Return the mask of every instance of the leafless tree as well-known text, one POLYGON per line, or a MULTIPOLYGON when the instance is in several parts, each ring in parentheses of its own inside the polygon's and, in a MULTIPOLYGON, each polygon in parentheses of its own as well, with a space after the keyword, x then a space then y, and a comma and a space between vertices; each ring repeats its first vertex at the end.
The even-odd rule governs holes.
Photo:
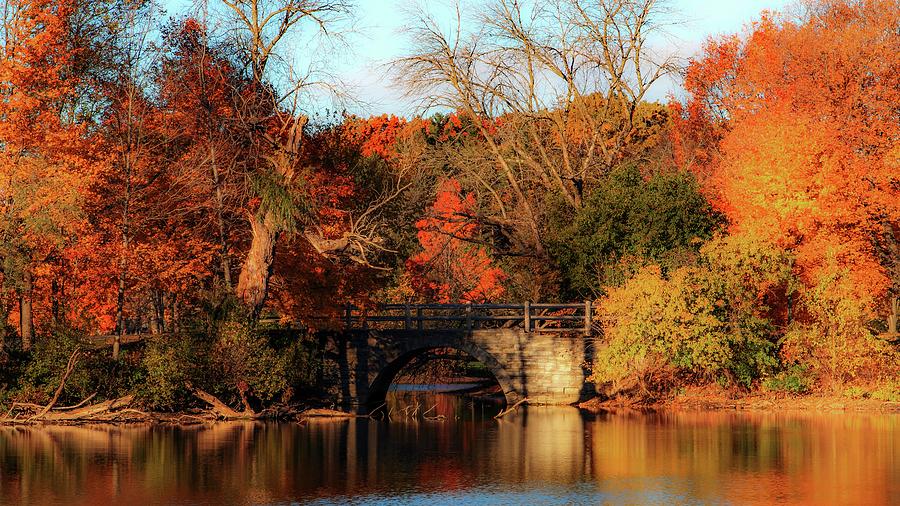
POLYGON ((422 108, 451 108, 473 118, 489 153, 491 167, 476 177, 482 189, 490 193, 497 204, 494 223, 515 222, 538 256, 543 252, 539 215, 543 195, 558 194, 575 210, 583 206, 585 188, 629 155, 651 86, 677 68, 674 56, 655 53, 650 39, 665 28, 656 20, 665 10, 657 0, 493 0, 483 12, 471 20, 478 29, 466 30, 461 6, 457 5, 454 30, 443 30, 439 21, 422 9, 415 12, 408 30, 413 49, 394 63, 395 72, 410 97, 418 99, 422 108), (501 191, 508 192, 514 200, 507 206, 497 193, 499 180, 491 183, 490 168, 503 176, 501 191), (494 131, 487 120, 503 120, 503 127, 494 131))

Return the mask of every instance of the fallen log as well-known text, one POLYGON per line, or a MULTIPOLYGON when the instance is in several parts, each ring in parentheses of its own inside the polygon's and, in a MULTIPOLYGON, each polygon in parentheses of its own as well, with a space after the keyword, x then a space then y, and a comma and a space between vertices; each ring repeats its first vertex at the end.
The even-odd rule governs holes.
POLYGON ((118 398, 66 411, 51 412, 45 415, 41 420, 44 421, 67 421, 90 420, 99 418, 103 418, 108 414, 116 415, 117 410, 121 410, 131 404, 134 399, 134 395, 129 395, 118 398))
MULTIPOLYGON (((144 420, 151 418, 150 414, 134 409, 124 409, 134 401, 134 395, 130 395, 90 405, 77 407, 68 407, 44 411, 45 406, 38 411, 33 404, 19 403, 14 404, 13 410, 22 408, 37 412, 33 415, 26 418, 19 418, 20 412, 12 417, 8 415, 0 420, 0 423, 12 424, 64 423, 107 421, 121 421, 123 414, 137 415, 130 418, 144 420)), ((80 405, 87 401, 92 396, 78 404, 80 405)))
POLYGON ((360 416, 355 414, 337 410, 321 408, 314 408, 301 411, 297 416, 302 418, 311 417, 320 417, 343 418, 351 418, 360 416))
POLYGON ((211 411, 219 418, 227 420, 246 420, 255 419, 259 417, 256 413, 250 412, 238 412, 227 405, 211 394, 190 385, 186 386, 193 394, 197 398, 211 406, 211 411))

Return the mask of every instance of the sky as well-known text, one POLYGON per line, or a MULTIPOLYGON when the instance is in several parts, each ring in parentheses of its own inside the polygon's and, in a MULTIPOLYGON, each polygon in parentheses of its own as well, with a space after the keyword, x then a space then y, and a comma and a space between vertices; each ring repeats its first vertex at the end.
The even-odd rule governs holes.
MULTIPOLYGON (((402 29, 406 21, 404 10, 410 6, 412 0, 356 0, 356 28, 347 40, 348 50, 340 51, 341 55, 329 57, 325 65, 333 76, 349 89, 356 100, 339 105, 349 112, 365 116, 385 113, 409 116, 417 113, 413 105, 404 100, 401 91, 393 86, 385 68, 386 64, 404 53, 406 42, 402 29)), ((697 54, 706 39, 719 35, 740 32, 744 26, 758 18, 763 10, 780 10, 795 2, 791 0, 668 0, 667 5, 679 23, 668 29, 670 35, 665 41, 678 55, 686 58, 697 54)), ((653 100, 663 100, 670 95, 680 96, 682 92, 680 84, 675 78, 656 84, 649 97, 653 100)), ((448 2, 441 0, 418 0, 438 18, 452 14, 448 2)), ((178 16, 191 6, 191 0, 162 0, 168 15, 178 16)), ((481 3, 477 0, 468 0, 465 4, 474 9, 481 3)))

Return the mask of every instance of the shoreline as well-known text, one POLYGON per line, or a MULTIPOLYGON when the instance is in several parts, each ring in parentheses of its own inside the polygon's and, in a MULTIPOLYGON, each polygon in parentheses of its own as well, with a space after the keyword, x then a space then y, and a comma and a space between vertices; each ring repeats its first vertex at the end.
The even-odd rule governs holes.
POLYGON ((887 401, 859 398, 851 398, 838 395, 820 395, 814 394, 793 396, 784 394, 775 395, 758 393, 732 397, 727 395, 701 395, 688 393, 670 399, 650 401, 625 398, 617 398, 602 400, 598 397, 576 404, 578 408, 588 412, 595 413, 624 409, 655 411, 749 411, 782 412, 855 413, 888 414, 900 414, 900 402, 887 401))
MULTIPOLYGON (((622 411, 657 412, 784 412, 870 414, 883 414, 900 415, 900 402, 850 398, 838 395, 798 395, 757 393, 740 396, 731 396, 724 392, 712 393, 687 392, 670 399, 652 401, 623 397, 604 399, 596 397, 578 403, 567 405, 592 414, 622 411)), ((114 425, 118 426, 146 424, 164 426, 190 426, 207 425, 224 422, 267 422, 304 423, 312 419, 321 420, 341 420, 351 418, 367 418, 369 415, 320 408, 293 409, 289 408, 245 417, 223 418, 207 411, 191 410, 179 412, 148 412, 125 409, 116 416, 99 419, 59 420, 0 420, 0 427, 83 426, 114 425)), ((463 395, 482 401, 496 401, 500 389, 474 385, 470 388, 442 393, 453 395, 463 395)))

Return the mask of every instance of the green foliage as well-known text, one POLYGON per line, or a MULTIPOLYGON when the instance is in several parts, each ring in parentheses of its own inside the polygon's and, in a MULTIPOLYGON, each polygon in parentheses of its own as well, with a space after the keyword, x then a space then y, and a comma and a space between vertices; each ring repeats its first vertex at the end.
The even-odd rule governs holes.
POLYGON ((868 397, 869 393, 863 388, 859 386, 852 386, 844 389, 843 396, 854 399, 858 399, 868 397))
POLYGON ((200 375, 198 366, 202 365, 204 343, 199 340, 186 335, 177 335, 151 341, 144 350, 141 366, 145 372, 145 380, 138 389, 138 395, 149 408, 160 410, 174 410, 183 405, 188 395, 185 384, 196 382, 200 375))
POLYGON ((820 386, 837 389, 847 382, 861 380, 871 383, 896 377, 900 360, 900 352, 885 341, 877 339, 874 332, 868 327, 873 311, 874 300, 860 297, 847 271, 835 268, 828 268, 819 275, 814 286, 805 289, 801 294, 799 311, 802 317, 791 324, 784 338, 782 352, 786 360, 793 361, 806 365, 813 374, 820 386))
POLYGON ((288 386, 286 378, 286 361, 270 346, 266 337, 257 329, 247 323, 237 322, 226 322, 220 326, 218 334, 210 352, 209 362, 210 372, 217 386, 224 387, 228 390, 249 388, 253 395, 264 401, 271 400, 288 386))
POLYGON ((125 353, 118 361, 112 360, 106 350, 93 350, 80 333, 69 329, 57 328, 51 334, 37 340, 35 347, 30 354, 24 354, 25 362, 13 394, 17 399, 29 402, 44 403, 48 401, 57 388, 64 373, 69 359, 77 348, 81 350, 81 356, 74 370, 67 380, 59 403, 76 403, 91 395, 96 393, 98 398, 113 398, 128 394, 142 379, 142 371, 138 366, 137 355, 125 353))
POLYGON ((900 402, 900 380, 896 378, 892 380, 888 381, 871 392, 870 396, 872 399, 893 402, 900 402))
POLYGON ((259 208, 261 212, 257 219, 262 220, 265 212, 271 213, 274 220, 273 224, 279 231, 294 232, 298 222, 305 218, 310 211, 305 189, 295 182, 293 185, 275 170, 261 170, 253 174, 250 180, 252 190, 259 200, 259 208))
POLYGON ((767 378, 763 381, 763 387, 769 391, 778 392, 786 392, 794 394, 804 394, 810 391, 812 384, 812 379, 807 368, 801 365, 794 365, 780 372, 774 376, 767 378))
POLYGON ((312 389, 323 366, 320 354, 313 343, 298 337, 295 332, 265 330, 240 321, 218 322, 216 331, 211 337, 200 334, 184 334, 154 339, 145 348, 141 364, 145 380, 136 390, 147 407, 158 410, 177 410, 193 402, 185 385, 190 384, 215 394, 223 401, 235 404, 241 390, 265 403, 273 401, 287 390, 298 391, 312 389))
POLYGON ((283 358, 286 383, 295 390, 308 390, 314 387, 318 375, 322 372, 324 365, 320 352, 308 341, 294 339, 285 349, 278 352, 283 358))
MULTIPOLYGON (((67 362, 77 348, 84 348, 84 343, 78 334, 66 331, 62 331, 45 339, 37 340, 29 361, 20 380, 20 393, 25 398, 42 403, 47 401, 58 386, 60 378, 66 369, 67 362)), ((85 384, 87 379, 83 372, 84 367, 78 367, 67 381, 66 392, 77 391, 84 396, 91 394, 83 392, 91 387, 85 384)))
POLYGON ((684 263, 704 240, 708 240, 723 221, 699 191, 697 180, 689 173, 658 173, 645 180, 637 168, 632 166, 618 169, 604 178, 593 193, 587 197, 584 207, 574 217, 561 213, 553 214, 551 229, 560 228, 559 234, 551 234, 550 250, 558 265, 568 290, 573 297, 600 293, 603 285, 617 285, 629 277, 629 266, 635 258, 652 260, 664 267, 676 267, 684 263), (632 261, 620 262, 630 257, 632 261))
POLYGON ((595 357, 593 380, 600 384, 612 384, 614 391, 627 389, 628 385, 645 383, 648 376, 659 376, 661 371, 691 379, 749 386, 777 365, 775 328, 767 316, 766 300, 770 293, 788 291, 791 258, 774 247, 750 244, 738 238, 717 238, 701 248, 698 264, 671 270, 666 277, 658 266, 650 266, 641 270, 620 287, 612 287, 600 305, 606 345, 595 357))

